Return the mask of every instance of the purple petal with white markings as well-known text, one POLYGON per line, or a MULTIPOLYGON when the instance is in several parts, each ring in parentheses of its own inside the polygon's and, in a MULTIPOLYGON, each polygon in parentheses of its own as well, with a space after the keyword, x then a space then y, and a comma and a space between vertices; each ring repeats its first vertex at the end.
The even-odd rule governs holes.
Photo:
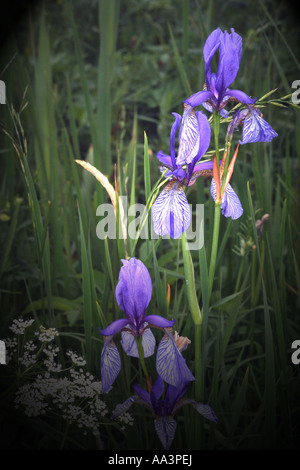
POLYGON ((215 414, 211 407, 208 405, 195 402, 196 403, 192 403, 193 406, 197 411, 199 413, 204 417, 207 419, 216 423, 218 422, 218 419, 215 414))
POLYGON ((173 417, 171 416, 159 416, 154 420, 154 424, 156 432, 165 450, 168 450, 170 447, 174 438, 177 424, 173 417))
POLYGON ((101 355, 101 362, 100 366, 101 370, 101 377, 102 391, 103 393, 108 392, 111 388, 113 384, 121 369, 121 361, 119 353, 116 345, 112 342, 110 337, 105 340, 101 355))
POLYGON ((242 144, 257 142, 270 142, 274 138, 278 136, 278 135, 272 128, 261 116, 258 111, 254 109, 253 110, 249 109, 251 110, 251 115, 244 120, 243 129, 243 140, 239 142, 242 144))
MULTIPOLYGON (((221 203, 222 214, 226 217, 230 217, 234 220, 239 218, 243 213, 243 209, 239 199, 235 192, 232 188, 230 184, 228 184, 224 194, 222 198, 221 203)), ((216 185, 214 179, 212 179, 211 184, 211 194, 214 200, 216 199, 216 185)))
POLYGON ((158 315, 148 315, 144 317, 144 319, 145 321, 154 325, 161 328, 166 328, 174 326, 175 320, 168 320, 158 315))
POLYGON ((185 360, 180 352, 177 347, 173 337, 166 329, 166 334, 161 340, 157 350, 156 361, 156 368, 158 373, 165 382, 174 386, 177 387, 184 382, 196 380, 186 364, 185 360))
POLYGON ((163 236, 168 234, 175 239, 180 237, 183 231, 184 231, 189 227, 191 220, 191 212, 182 184, 175 179, 172 179, 166 186, 155 201, 152 207, 152 215, 153 227, 156 234, 163 236))
POLYGON ((187 99, 183 102, 193 107, 194 107, 198 106, 212 98, 214 98, 214 96, 212 92, 210 91, 201 91, 192 95, 187 99))

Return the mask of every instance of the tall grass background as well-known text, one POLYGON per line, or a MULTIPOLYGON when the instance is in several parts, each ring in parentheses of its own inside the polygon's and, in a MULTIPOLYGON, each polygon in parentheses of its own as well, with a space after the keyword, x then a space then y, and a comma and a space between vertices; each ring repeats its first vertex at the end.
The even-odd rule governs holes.
MULTIPOLYGON (((223 30, 233 27, 243 38, 243 56, 234 87, 259 98, 274 90, 264 101, 263 115, 279 135, 271 143, 244 145, 240 149, 232 182, 245 209, 242 218, 233 222, 222 217, 216 271, 211 297, 207 296, 208 284, 205 260, 209 260, 213 222, 213 208, 208 181, 200 178, 189 196, 189 203, 205 203, 204 248, 191 252, 196 292, 203 313, 203 335, 201 401, 210 404, 219 418, 218 426, 206 424, 187 407, 176 418, 178 425, 172 449, 291 449, 300 444, 300 366, 291 363, 292 342, 300 338, 299 297, 300 287, 299 236, 299 211, 300 113, 290 99, 292 81, 299 79, 299 30, 291 8, 283 2, 183 1, 90 1, 79 0, 38 3, 24 15, 1 48, 1 79, 5 81, 7 104, 0 107, 2 129, 1 138, 0 239, 1 245, 0 338, 4 338, 13 319, 34 317, 38 324, 59 329, 62 351, 70 346, 82 352, 87 361, 86 369, 100 378, 100 358, 103 341, 98 332, 121 314, 114 295, 122 259, 127 255, 139 257, 148 268, 153 282, 153 294, 148 312, 176 319, 176 330, 193 341, 185 356, 192 371, 196 368, 193 343, 194 327, 188 304, 181 242, 174 240, 124 240, 99 239, 96 234, 98 204, 111 202, 105 188, 74 160, 86 160, 106 175, 118 195, 126 195, 130 203, 146 204, 160 176, 155 154, 161 149, 168 154, 172 112, 182 112, 182 101, 204 85, 203 45, 208 34, 218 26, 223 30), (254 222, 265 214, 270 214, 259 238, 254 222)), ((49 427, 46 419, 29 420, 13 408, 13 393, 4 392, 11 385, 4 366, 0 366, 3 387, 1 417, 3 431, 2 448, 61 448, 61 435, 53 422, 49 427)), ((136 423, 124 433, 107 423, 99 428, 105 449, 161 449, 151 416, 139 408, 131 409, 136 423)), ((105 399, 111 410, 132 394, 133 378, 139 382, 140 372, 136 361, 122 356, 123 370, 105 399)), ((82 437, 70 429, 64 443, 65 448, 95 448, 93 436, 82 437)), ((194 384, 188 393, 194 397, 194 384)))

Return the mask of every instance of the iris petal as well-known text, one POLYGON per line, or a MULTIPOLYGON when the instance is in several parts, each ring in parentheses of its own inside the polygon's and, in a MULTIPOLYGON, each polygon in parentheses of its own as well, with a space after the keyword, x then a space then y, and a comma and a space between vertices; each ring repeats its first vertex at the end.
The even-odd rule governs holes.
POLYGON ((102 392, 104 393, 110 391, 111 387, 119 373, 121 369, 121 361, 119 353, 117 348, 115 344, 111 341, 111 337, 109 337, 105 340, 101 355, 101 365, 100 363, 101 370, 101 374, 102 392))
POLYGON ((149 316, 145 316, 144 320, 149 323, 151 323, 157 327, 166 328, 174 326, 175 320, 168 320, 158 315, 147 315, 149 316))
POLYGON ((220 56, 216 83, 216 87, 220 94, 229 86, 232 84, 235 79, 238 72, 241 58, 242 48, 242 38, 232 28, 230 35, 226 30, 220 38, 220 43, 219 56, 220 56))
POLYGON ((135 258, 131 258, 130 260, 122 260, 123 265, 120 271, 119 278, 115 293, 118 304, 133 325, 137 325, 141 316, 143 316, 148 305, 151 299, 152 291, 152 284, 150 275, 145 265, 139 260, 135 258))
POLYGON ((191 220, 191 212, 182 184, 175 179, 172 179, 166 186, 155 201, 152 207, 152 217, 154 232, 161 236, 169 234, 174 239, 179 238, 183 232, 189 227, 191 220))
POLYGON ((103 330, 100 330, 100 334, 101 334, 104 336, 112 336, 116 334, 121 331, 121 329, 127 326, 128 324, 128 320, 127 318, 125 319, 119 319, 111 323, 108 327, 103 330))
MULTIPOLYGON (((228 184, 224 194, 222 198, 221 203, 222 214, 226 217, 230 217, 234 220, 240 217, 243 213, 243 209, 239 199, 235 192, 232 188, 230 184, 228 184)), ((211 186, 211 194, 214 200, 216 199, 216 186, 215 181, 216 180, 212 179, 211 186)))
POLYGON ((256 102, 257 98, 251 99, 247 94, 240 90, 228 90, 230 89, 226 90, 226 96, 228 96, 232 97, 236 99, 240 102, 246 104, 252 105, 256 102))
POLYGON ((218 418, 216 416, 214 412, 210 406, 205 404, 194 402, 196 403, 192 403, 194 408, 204 417, 216 423, 218 422, 218 418))
POLYGON ((278 136, 278 135, 272 128, 260 115, 256 110, 252 110, 250 116, 245 119, 243 126, 243 139, 241 144, 257 142, 270 142, 274 138, 278 136))
POLYGON ((151 395, 137 384, 136 384, 132 386, 134 387, 133 388, 138 395, 144 402, 150 406, 152 406, 150 396, 151 395))
POLYGON ((211 91, 201 91, 192 95, 187 99, 183 102, 185 103, 193 107, 194 107, 198 106, 207 101, 211 98, 213 98, 213 95, 211 91))
POLYGON ((173 336, 167 332, 167 333, 161 340, 157 350, 156 361, 156 368, 158 373, 164 381, 176 387, 180 385, 183 382, 191 381, 196 380, 186 364, 185 360, 182 355, 178 349, 174 340, 173 336))

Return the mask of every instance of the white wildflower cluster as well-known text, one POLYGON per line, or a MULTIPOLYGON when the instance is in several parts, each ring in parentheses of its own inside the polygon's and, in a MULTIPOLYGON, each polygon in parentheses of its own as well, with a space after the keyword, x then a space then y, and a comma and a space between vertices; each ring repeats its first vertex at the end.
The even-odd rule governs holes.
POLYGON ((77 355, 78 354, 72 351, 68 351, 67 354, 70 358, 73 364, 77 366, 82 366, 86 365, 86 361, 81 357, 77 355))
MULTIPOLYGON (((5 340, 7 352, 7 362, 15 360, 13 365, 24 372, 24 383, 18 389, 15 396, 15 404, 17 408, 22 409, 26 415, 30 417, 58 415, 70 424, 74 425, 85 433, 89 431, 95 435, 96 440, 100 440, 99 426, 108 413, 107 405, 101 398, 101 381, 95 380, 94 376, 82 369, 86 364, 85 359, 75 352, 70 350, 65 353, 71 365, 70 369, 64 370, 58 359, 59 355, 59 348, 54 341, 58 334, 57 329, 40 326, 38 330, 31 332, 30 339, 27 339, 26 328, 33 324, 34 320, 22 321, 24 320, 14 320, 10 329, 15 335, 5 340), (27 371, 30 371, 30 382, 28 378, 27 371)), ((126 425, 133 425, 133 418, 126 412, 118 421, 123 431, 126 425)))

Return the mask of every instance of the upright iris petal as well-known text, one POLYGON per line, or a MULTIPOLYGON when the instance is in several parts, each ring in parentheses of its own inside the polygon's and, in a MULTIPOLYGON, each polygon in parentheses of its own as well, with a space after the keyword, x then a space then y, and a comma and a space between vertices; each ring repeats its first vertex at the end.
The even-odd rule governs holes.
POLYGON ((211 112, 213 109, 220 110, 223 115, 225 112, 224 108, 230 99, 234 99, 246 104, 251 104, 255 103, 256 99, 251 99, 245 92, 238 90, 230 90, 228 87, 232 84, 235 79, 239 69, 242 51, 242 39, 232 28, 230 35, 226 30, 224 33, 218 28, 211 33, 207 39, 203 49, 203 53, 205 64, 205 70, 206 80, 204 90, 196 93, 189 97, 185 102, 193 107, 202 105, 211 112), (217 73, 213 73, 211 69, 211 61, 219 50, 219 59, 217 73))

